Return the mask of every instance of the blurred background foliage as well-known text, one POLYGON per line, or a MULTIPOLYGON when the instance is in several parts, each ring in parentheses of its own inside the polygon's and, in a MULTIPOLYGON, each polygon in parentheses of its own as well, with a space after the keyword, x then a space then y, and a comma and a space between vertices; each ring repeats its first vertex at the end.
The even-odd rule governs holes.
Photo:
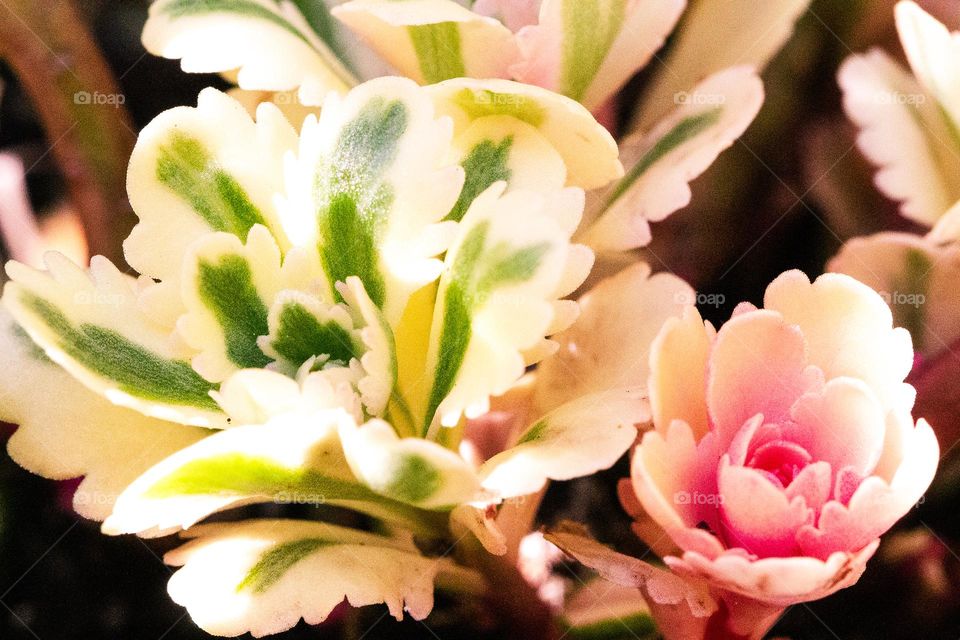
MULTIPOLYGON (((892 21, 893 0, 815 0, 790 43, 765 72, 767 103, 753 127, 695 185, 692 205, 654 227, 654 243, 641 253, 656 270, 670 270, 687 279, 703 294, 702 314, 720 323, 742 299, 760 303, 765 285, 785 268, 800 268, 814 277, 847 238, 886 229, 912 229, 872 186, 872 171, 854 145, 855 132, 842 113, 835 72, 845 56, 877 46, 901 56, 892 21)), ((182 74, 177 63, 147 55, 138 40, 149 2, 84 0, 74 3, 76 13, 64 18, 62 1, 0 2, 0 49, 3 96, 0 106, 0 155, 22 162, 35 221, 13 221, 17 233, 37 233, 81 260, 88 247, 115 257, 131 219, 126 203, 110 200, 123 179, 108 174, 100 194, 110 205, 85 211, 72 190, 77 177, 63 161, 65 151, 84 133, 66 129, 57 137, 34 105, 37 97, 77 64, 50 50, 27 75, 14 62, 12 33, 23 28, 10 7, 29 5, 40 25, 61 41, 91 33, 110 71, 93 68, 94 76, 116 79, 124 107, 101 115, 92 130, 96 140, 121 157, 138 130, 164 109, 193 102, 203 86, 225 86, 218 77, 182 74), (54 65, 48 78, 39 80, 44 65, 54 65)), ((76 519, 69 506, 74 484, 49 482, 25 472, 4 456, 0 469, 0 638, 170 640, 206 637, 165 594, 170 571, 160 559, 174 541, 102 537, 96 524, 76 519)), ((947 441, 940 476, 923 502, 891 533, 859 584, 826 600, 789 609, 771 635, 798 639, 959 638, 960 618, 960 448, 947 441)), ((426 624, 391 621, 380 608, 341 612, 320 628, 299 627, 280 638, 499 638, 495 618, 483 606, 443 601, 426 624)), ((546 525, 565 518, 588 522, 597 536, 625 551, 643 552, 615 498, 615 482, 628 474, 623 463, 597 477, 551 486, 540 517, 546 525)), ((954 28, 960 26, 960 4, 953 0, 932 0, 923 4, 954 28)), ((642 94, 649 70, 623 90, 620 121, 627 123, 634 99, 642 94)), ((0 200, 10 209, 16 201, 16 181, 0 174, 0 200)), ((6 220, 3 259, 21 239, 6 220)))

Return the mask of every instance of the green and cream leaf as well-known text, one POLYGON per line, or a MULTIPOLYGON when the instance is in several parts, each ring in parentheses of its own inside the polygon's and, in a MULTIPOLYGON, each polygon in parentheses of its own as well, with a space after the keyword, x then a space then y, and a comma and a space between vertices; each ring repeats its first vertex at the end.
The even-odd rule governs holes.
POLYGON ((634 130, 648 131, 669 114, 694 86, 705 78, 733 66, 752 66, 761 72, 793 34, 795 24, 809 7, 811 0, 771 0, 761 3, 751 0, 727 0, 723 2, 702 1, 690 2, 690 6, 684 16, 682 27, 678 29, 668 51, 660 61, 641 97, 633 121, 634 130))
POLYGON ((173 356, 169 334, 141 311, 138 302, 140 285, 101 256, 93 259, 88 273, 56 252, 46 255, 47 272, 38 271, 16 262, 7 263, 7 271, 11 279, 4 289, 3 303, 22 327, 47 355, 89 388, 116 404, 134 409, 148 416, 198 426, 222 426, 226 419, 209 393, 217 388, 198 374, 187 361, 173 356))
POLYGON ((310 294, 295 290, 284 290, 277 295, 270 310, 268 318, 269 334, 258 339, 258 343, 262 351, 276 362, 276 369, 293 376, 306 361, 313 359, 317 366, 334 365, 344 367, 363 353, 364 349, 361 333, 355 326, 348 308, 343 304, 329 304, 310 294))
POLYGON ((240 426, 223 431, 169 457, 147 471, 121 494, 111 515, 104 524, 104 532, 113 535, 131 533, 150 536, 163 535, 190 527, 209 515, 232 507, 261 502, 291 502, 301 504, 318 504, 377 499, 376 495, 354 478, 343 457, 337 431, 341 423, 352 423, 352 419, 342 410, 330 409, 315 413, 295 412, 276 418, 265 424, 240 426))
POLYGON ((471 122, 463 132, 459 133, 453 143, 454 160, 464 168, 465 182, 456 205, 446 219, 460 222, 475 198, 496 182, 505 181, 509 189, 515 188, 532 190, 547 194, 561 190, 566 184, 566 167, 562 157, 544 136, 533 126, 517 118, 507 115, 482 117, 471 122))
POLYGON ((427 371, 432 380, 422 427, 424 435, 434 432, 439 425, 454 426, 463 414, 474 417, 487 411, 490 396, 505 393, 523 374, 526 366, 545 354, 544 337, 563 329, 576 319, 576 303, 559 300, 583 281, 590 266, 589 257, 568 242, 582 215, 583 192, 572 188, 548 198, 534 192, 517 190, 504 194, 505 183, 497 183, 476 199, 460 224, 459 237, 446 255, 446 270, 440 282, 427 359, 427 371))
POLYGON ((601 107, 638 71, 645 66, 657 50, 661 48, 686 6, 686 0, 544 0, 540 7, 539 24, 523 27, 516 35, 523 59, 509 70, 517 80, 554 90, 580 102, 593 111, 601 107))
POLYGON ((49 358, 13 320, 5 310, 0 309, 0 345, 7 364, 0 369, 0 420, 20 425, 8 442, 7 449, 12 459, 30 471, 51 479, 64 480, 85 476, 74 494, 73 506, 81 516, 100 521, 109 515, 117 497, 131 481, 162 459, 206 436, 209 431, 147 417, 135 411, 115 405, 82 385, 49 358), (51 401, 52 389, 56 398, 51 401))
MULTIPOLYGON (((282 249, 289 247, 273 198, 284 187, 283 156, 297 147, 297 133, 273 105, 261 105, 254 122, 241 104, 214 89, 207 89, 200 93, 197 108, 179 107, 164 112, 142 130, 132 156, 128 173, 128 191, 132 205, 140 221, 124 244, 127 261, 140 273, 168 283, 167 292, 176 301, 183 260, 190 246, 199 239, 214 232, 230 233, 245 241, 250 230, 255 224, 263 224, 270 229, 282 249)), ((171 314, 158 302, 157 316, 171 314)), ((166 301, 176 315, 180 312, 179 306, 166 301)))
POLYGON ((548 480, 566 480, 592 474, 613 465, 635 441, 637 433, 635 425, 649 419, 649 407, 644 394, 639 388, 620 389, 588 395, 563 405, 530 426, 520 437, 516 445, 488 460, 480 469, 483 487, 504 499, 531 494, 540 490, 548 480))
MULTIPOLYGON (((566 166, 566 185, 588 189, 599 188, 623 176, 623 167, 619 161, 616 142, 609 132, 599 124, 584 106, 573 100, 543 88, 506 80, 482 80, 458 78, 425 88, 434 100, 438 114, 450 116, 454 123, 454 134, 458 140, 467 133, 475 121, 493 116, 508 116, 536 128, 561 156, 566 166)), ((548 175, 553 176, 556 169, 550 169, 548 175)))
POLYGON ((398 378, 398 367, 395 338, 393 332, 382 311, 376 306, 367 293, 361 280, 357 277, 351 276, 343 283, 337 283, 338 290, 353 315, 353 325, 359 327, 359 337, 362 344, 362 354, 359 358, 363 376, 356 384, 363 404, 369 414, 375 416, 382 415, 393 392, 398 378))
POLYGON ((335 7, 332 12, 398 71, 422 84, 430 84, 458 77, 492 78, 506 77, 508 68, 518 59, 519 52, 512 33, 497 20, 479 15, 450 0, 353 0, 335 7))
POLYGON ((649 222, 661 220, 690 203, 691 195, 690 182, 708 169, 722 151, 730 147, 747 128, 759 112, 764 97, 763 84, 754 70, 748 67, 734 67, 715 74, 698 85, 687 95, 677 109, 649 132, 634 134, 621 143, 621 160, 628 169, 624 177, 604 191, 591 194, 586 218, 592 222, 581 239, 597 251, 625 251, 646 245, 650 240, 649 222))
POLYGON ((258 225, 251 228, 246 244, 234 235, 227 233, 212 234, 194 244, 185 259, 182 278, 182 297, 188 312, 177 321, 177 330, 184 341, 199 352, 192 358, 192 366, 207 379, 220 382, 239 369, 266 367, 272 359, 259 348, 260 338, 269 334, 269 311, 280 291, 286 288, 283 279, 280 249, 266 227, 258 225))
POLYGON ((375 419, 363 425, 343 422, 340 426, 340 436, 346 458, 355 475, 374 491, 391 499, 426 509, 445 510, 465 502, 483 498, 475 471, 461 456, 436 443, 419 438, 400 438, 388 423, 375 419))
POLYGON ((373 303, 382 310, 393 327, 398 320, 411 293, 438 277, 443 264, 435 257, 447 248, 455 224, 441 222, 455 205, 463 183, 463 169, 447 163, 452 132, 449 121, 437 118, 431 101, 414 82, 400 78, 379 78, 357 88, 341 100, 330 100, 318 121, 308 118, 302 130, 299 155, 288 167, 285 206, 288 233, 299 245, 316 247, 333 296, 338 296, 334 286, 352 276, 359 277, 373 303))
POLYGON ((307 3, 285 0, 159 0, 153 4, 141 38, 148 52, 167 58, 180 59, 183 71, 201 73, 236 71, 237 82, 242 89, 265 91, 287 91, 298 89, 300 101, 306 105, 319 106, 329 91, 345 92, 357 82, 336 52, 339 47, 333 32, 322 1, 307 3), (312 12, 323 12, 307 16, 298 7, 309 3, 312 12))
POLYGON ((899 202, 902 215, 928 227, 934 226, 960 198, 960 143, 939 103, 897 62, 880 49, 849 57, 839 69, 839 83, 843 93, 843 104, 848 117, 860 128, 857 145, 871 163, 879 167, 874 182, 884 194, 899 202))
POLYGON ((196 527, 188 534, 196 539, 166 555, 165 562, 182 567, 171 579, 168 590, 175 601, 186 607, 195 623, 208 633, 232 637, 248 632, 257 637, 283 632, 295 626, 301 618, 311 625, 322 623, 345 598, 354 607, 385 603, 391 615, 401 620, 405 611, 418 620, 425 618, 433 608, 434 579, 440 571, 455 567, 450 561, 423 557, 411 543, 317 522, 285 520, 264 520, 196 527))

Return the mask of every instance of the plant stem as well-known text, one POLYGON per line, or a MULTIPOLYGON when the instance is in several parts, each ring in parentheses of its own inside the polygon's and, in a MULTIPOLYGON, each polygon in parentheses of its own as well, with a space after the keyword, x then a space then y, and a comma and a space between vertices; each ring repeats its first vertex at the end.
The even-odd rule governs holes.
POLYGON ((66 183, 69 197, 82 220, 91 254, 101 254, 123 266, 122 241, 135 221, 126 198, 125 181, 126 167, 136 136, 124 105, 125 99, 72 0, 6 0, 0 7, 0 55, 9 63, 34 104, 66 183))

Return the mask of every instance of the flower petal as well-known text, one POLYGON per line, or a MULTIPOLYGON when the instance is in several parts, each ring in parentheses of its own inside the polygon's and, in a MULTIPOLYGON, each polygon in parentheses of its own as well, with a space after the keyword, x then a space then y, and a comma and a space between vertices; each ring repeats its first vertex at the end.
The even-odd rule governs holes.
POLYGON ((738 554, 728 553, 711 560, 699 553, 690 551, 685 553, 682 558, 669 557, 664 560, 671 569, 684 575, 708 580, 715 586, 762 602, 784 606, 820 599, 857 582, 866 567, 866 563, 875 552, 879 544, 877 539, 855 553, 837 552, 823 560, 807 557, 769 558, 753 560, 738 554))
POLYGON ((799 327, 807 344, 809 363, 820 368, 827 379, 844 376, 861 379, 870 386, 885 408, 896 406, 910 408, 914 398, 914 391, 902 382, 913 366, 913 351, 909 333, 903 328, 893 328, 891 311, 879 295, 864 284, 842 274, 825 274, 811 284, 806 276, 798 271, 789 271, 781 275, 768 286, 765 298, 765 307, 781 313, 785 321, 799 327))
POLYGON ((581 313, 576 323, 555 338, 560 346, 557 353, 539 364, 535 401, 540 411, 549 411, 571 399, 592 393, 632 386, 646 386, 650 374, 649 363, 652 343, 667 319, 680 316, 684 307, 696 297, 692 288, 681 279, 668 273, 651 274, 650 266, 641 262, 627 268, 615 276, 605 279, 579 300, 581 313))
POLYGON ((686 5, 685 0, 544 0, 541 5, 538 25, 525 26, 517 35, 523 59, 511 68, 512 75, 520 81, 554 90, 580 102, 592 110, 598 109, 629 80, 632 75, 645 66, 673 29, 686 5))
POLYGON ((300 88, 300 98, 304 104, 319 105, 328 91, 343 91, 357 83, 340 58, 339 45, 320 20, 330 20, 322 3, 310 3, 311 11, 307 16, 301 11, 305 4, 288 0, 273 2, 266 0, 161 0, 152 4, 142 37, 145 48, 156 55, 182 60, 183 71, 201 73, 238 71, 238 83, 243 90, 284 91, 300 88))
POLYGON ((47 272, 37 271, 13 261, 6 266, 12 280, 4 289, 3 303, 17 321, 46 354, 86 386, 116 404, 134 409, 152 417, 199 426, 224 426, 225 418, 210 394, 216 387, 193 370, 189 363, 171 355, 171 344, 167 334, 138 308, 138 283, 101 257, 94 257, 88 273, 59 254, 50 253, 46 255, 47 272))
POLYGON ((511 32, 497 20, 479 15, 450 0, 353 0, 335 7, 333 14, 356 33, 402 74, 422 84, 430 84, 458 77, 492 78, 506 76, 508 66, 516 60, 518 51, 511 32))
POLYGON ((722 517, 723 535, 729 547, 738 547, 757 557, 788 557, 796 554, 797 548, 796 535, 801 526, 813 521, 814 514, 802 497, 788 498, 783 488, 775 485, 763 474, 752 468, 731 465, 726 455, 721 462, 717 474, 722 517))
POLYGON ((743 424, 756 415, 763 414, 765 423, 782 423, 795 401, 816 383, 807 368, 807 362, 805 337, 797 327, 789 324, 776 312, 765 310, 740 314, 725 323, 718 333, 710 360, 707 390, 707 401, 721 452, 725 450, 743 424))
POLYGON ((868 387, 857 379, 849 378, 836 378, 828 381, 822 389, 802 396, 791 409, 792 424, 785 428, 789 441, 799 444, 817 461, 827 461, 836 471, 850 466, 861 478, 872 473, 882 455, 886 428, 885 414, 881 405, 868 387))
POLYGON ((668 318, 651 345, 649 393, 654 425, 664 435, 674 419, 682 421, 691 426, 695 440, 701 439, 709 430, 708 410, 706 401, 707 367, 715 332, 709 324, 704 322, 695 307, 688 300, 681 319, 668 318))
POLYGON ((345 598, 354 607, 385 603, 393 616, 400 620, 406 610, 416 619, 426 618, 433 606, 433 579, 448 562, 422 557, 411 544, 323 523, 287 520, 263 520, 234 524, 221 524, 198 527, 189 532, 195 539, 164 556, 167 564, 184 566, 170 579, 169 592, 174 601, 185 606, 196 624, 211 635, 237 636, 249 631, 255 638, 282 632, 294 627, 301 618, 311 625, 322 623, 345 598))
POLYGON ((684 96, 677 109, 648 132, 634 134, 621 143, 621 160, 627 169, 627 174, 602 193, 597 193, 588 204, 587 218, 594 221, 585 233, 584 241, 597 250, 624 251, 646 245, 650 239, 649 221, 659 221, 689 204, 691 197, 689 183, 703 173, 750 125, 763 103, 763 83, 751 67, 734 67, 710 76, 684 96))
POLYGON ((594 118, 587 109, 575 101, 542 88, 505 80, 480 80, 461 78, 444 82, 427 88, 427 92, 433 96, 438 113, 452 117, 456 134, 460 135, 474 120, 490 116, 510 116, 534 127, 553 145, 566 164, 568 185, 589 189, 601 187, 623 175, 623 168, 618 159, 618 152, 615 140, 594 118))
POLYGON ((649 411, 641 390, 634 389, 629 391, 607 391, 586 396, 561 406, 529 427, 520 437, 516 445, 488 460, 479 471, 483 487, 504 499, 531 494, 541 489, 548 480, 566 480, 591 474, 611 466, 623 455, 636 439, 636 430, 634 425, 648 419, 649 411))

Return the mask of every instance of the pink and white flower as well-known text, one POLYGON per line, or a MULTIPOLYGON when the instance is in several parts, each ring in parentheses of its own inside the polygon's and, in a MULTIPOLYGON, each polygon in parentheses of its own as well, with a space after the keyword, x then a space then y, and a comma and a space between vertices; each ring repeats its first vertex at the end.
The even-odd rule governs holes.
POLYGON ((709 585, 722 602, 726 628, 733 637, 761 637, 783 607, 820 598, 856 582, 879 544, 878 538, 916 504, 933 479, 940 449, 929 425, 910 416, 915 392, 904 381, 912 366, 913 351, 907 330, 892 327, 892 315, 880 295, 850 277, 830 273, 811 283, 801 272, 783 273, 767 288, 763 310, 744 303, 718 332, 692 308, 665 324, 651 349, 649 390, 655 428, 645 435, 633 458, 632 481, 641 505, 681 550, 664 560, 678 574, 709 585))

